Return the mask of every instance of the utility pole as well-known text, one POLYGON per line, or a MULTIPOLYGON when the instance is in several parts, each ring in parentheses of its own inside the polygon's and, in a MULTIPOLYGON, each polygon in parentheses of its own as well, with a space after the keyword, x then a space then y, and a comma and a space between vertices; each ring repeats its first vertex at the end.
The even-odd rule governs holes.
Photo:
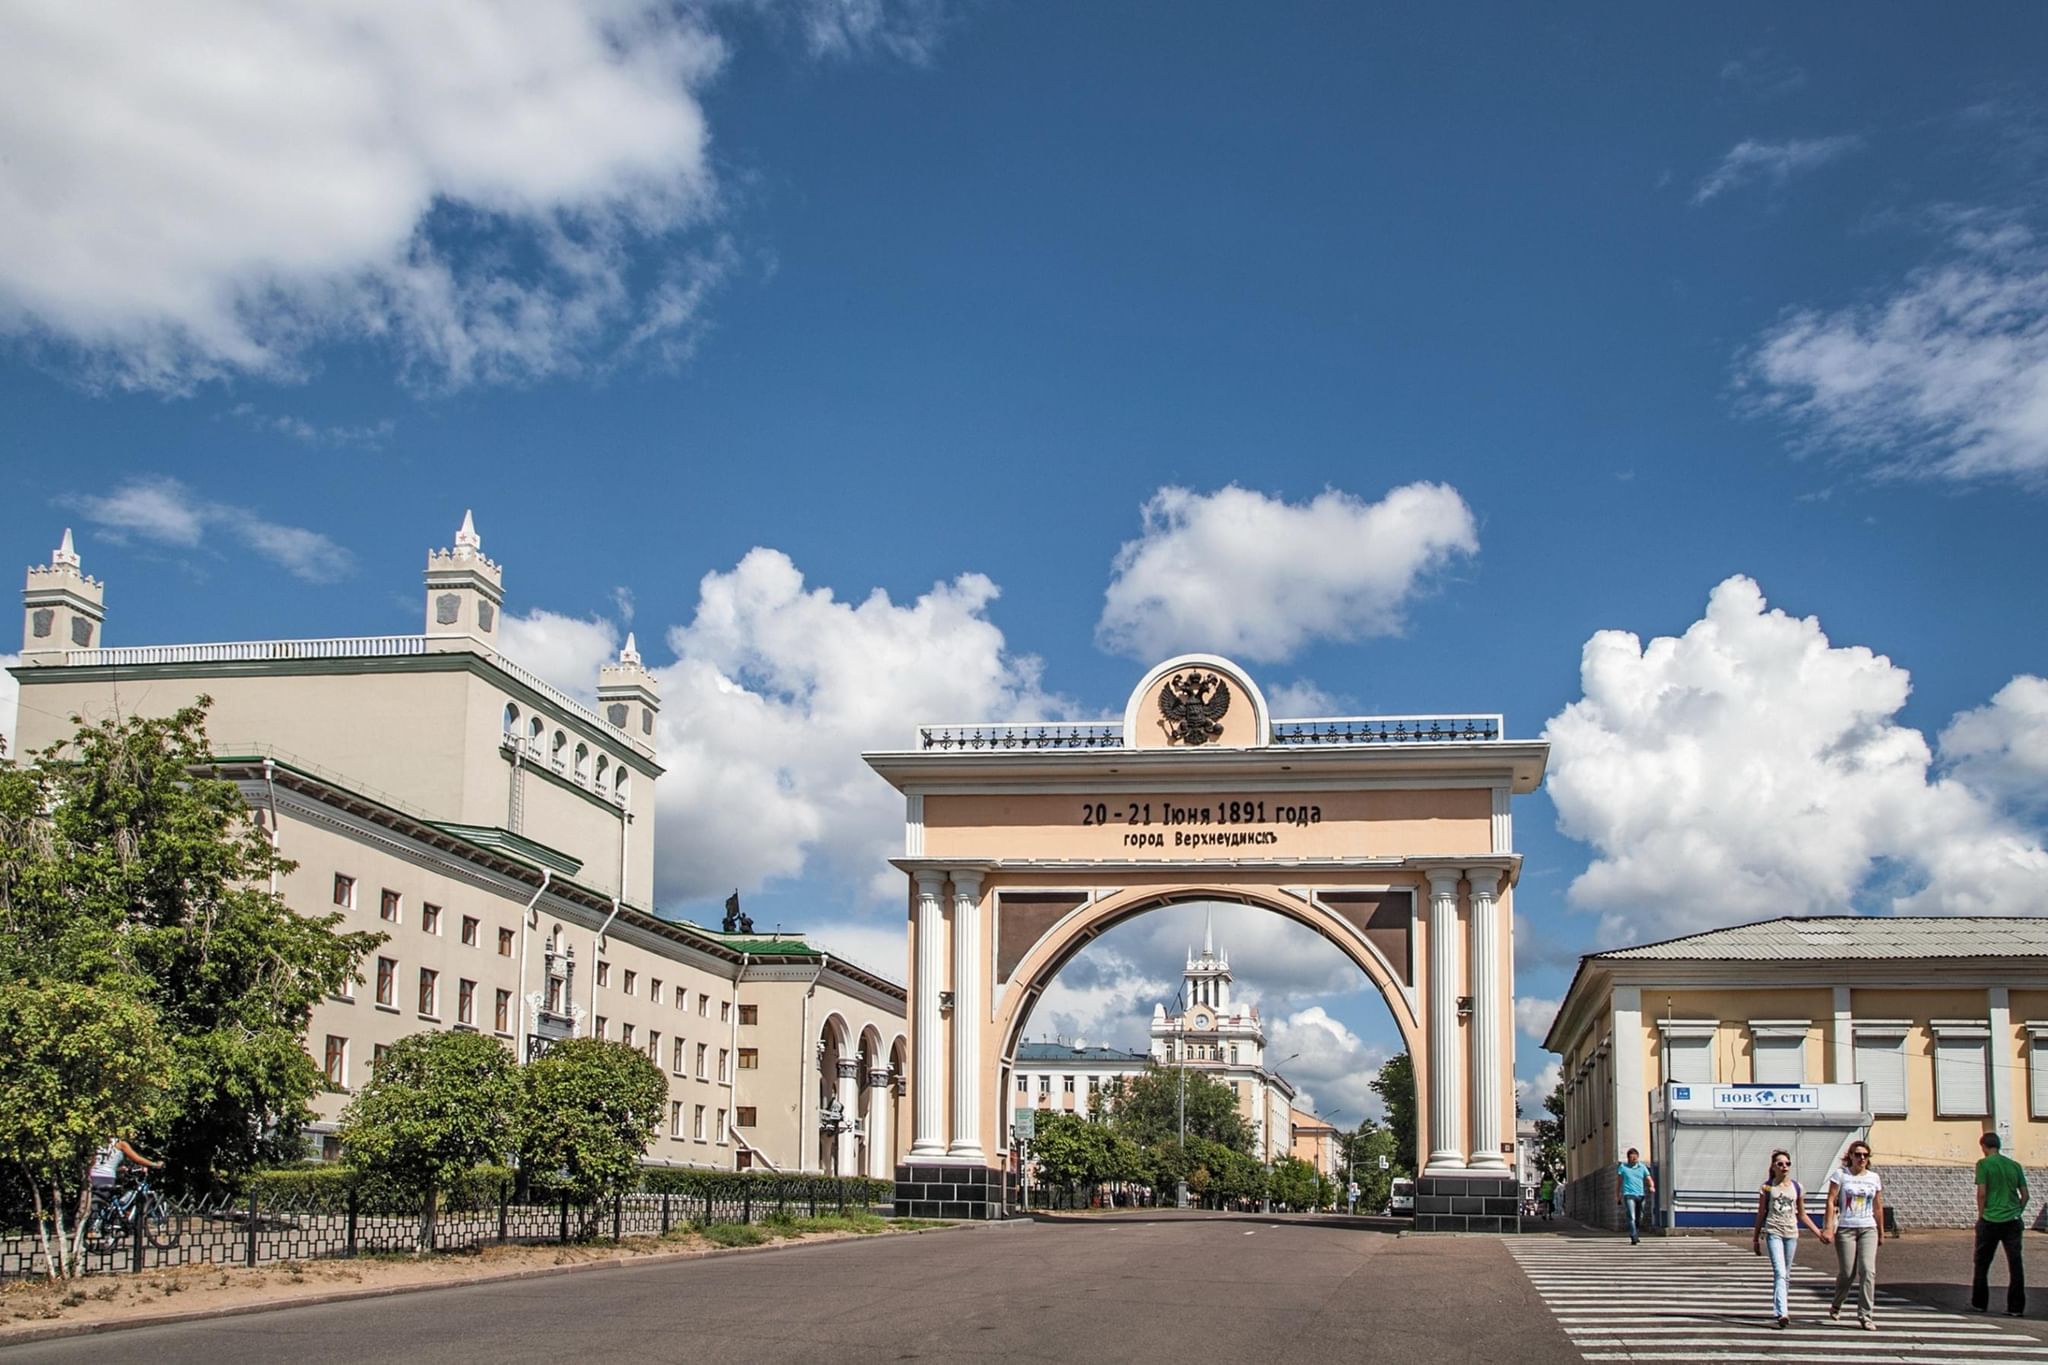
POLYGON ((1181 1174, 1177 1182, 1177 1206, 1186 1209, 1188 1201, 1188 1192, 1185 1174, 1185 1134, 1186 1130, 1185 1091, 1186 1069, 1185 1005, 1182 993, 1175 996, 1177 1028, 1176 1049, 1177 1067, 1179 1142, 1181 1174))

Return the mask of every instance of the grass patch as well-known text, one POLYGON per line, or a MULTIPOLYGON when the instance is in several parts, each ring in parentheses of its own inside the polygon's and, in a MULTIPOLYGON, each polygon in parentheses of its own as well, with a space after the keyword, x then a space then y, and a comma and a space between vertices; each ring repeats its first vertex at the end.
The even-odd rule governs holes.
POLYGON ((696 1230, 701 1237, 715 1245, 729 1247, 754 1246, 763 1244, 771 1239, 771 1234, 758 1226, 735 1223, 712 1223, 698 1226, 696 1230))

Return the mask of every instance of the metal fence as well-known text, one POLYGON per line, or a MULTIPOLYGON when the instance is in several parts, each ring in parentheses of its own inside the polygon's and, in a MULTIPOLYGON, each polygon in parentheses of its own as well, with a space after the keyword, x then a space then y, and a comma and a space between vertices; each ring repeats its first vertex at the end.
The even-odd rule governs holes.
MULTIPOLYGON (((118 1244, 80 1253, 85 1274, 139 1273, 185 1266, 256 1266, 317 1259, 415 1251, 422 1210, 364 1198, 352 1187, 343 1199, 249 1195, 205 1201, 172 1202, 161 1225, 140 1219, 122 1231, 118 1244)), ((517 1198, 509 1181, 489 1197, 458 1201, 437 1211, 432 1248, 439 1251, 469 1250, 492 1244, 551 1243, 658 1236, 686 1224, 762 1222, 773 1218, 853 1212, 887 1214, 886 1208, 844 1204, 844 1194, 764 1196, 749 1188, 735 1194, 633 1193, 595 1204, 517 1198)), ((0 1279, 46 1276, 49 1267, 34 1232, 13 1231, 0 1238, 0 1279)))

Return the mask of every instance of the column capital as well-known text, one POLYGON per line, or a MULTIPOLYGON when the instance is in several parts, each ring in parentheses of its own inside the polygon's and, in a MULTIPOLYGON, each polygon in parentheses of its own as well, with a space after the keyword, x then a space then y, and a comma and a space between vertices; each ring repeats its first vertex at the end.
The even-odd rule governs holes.
POLYGON ((957 895, 978 899, 985 874, 985 869, 962 869, 952 869, 949 874, 957 895))
POLYGON ((891 1073, 885 1068, 872 1068, 867 1072, 866 1079, 867 1086, 872 1089, 887 1088, 891 1083, 891 1073))
POLYGON ((858 1075, 859 1067, 857 1058, 840 1058, 836 1064, 836 1074, 841 1080, 853 1079, 858 1075))
POLYGON ((1497 895, 1503 876, 1503 870, 1497 867, 1474 867, 1463 870, 1465 877, 1471 884, 1471 891, 1474 896, 1493 897, 1497 895))
POLYGON ((943 871, 921 869, 912 874, 920 896, 941 897, 947 876, 943 871))
POLYGON ((1430 886, 1432 896, 1456 896, 1459 883, 1465 874, 1463 869, 1452 867, 1429 868, 1426 873, 1430 886))

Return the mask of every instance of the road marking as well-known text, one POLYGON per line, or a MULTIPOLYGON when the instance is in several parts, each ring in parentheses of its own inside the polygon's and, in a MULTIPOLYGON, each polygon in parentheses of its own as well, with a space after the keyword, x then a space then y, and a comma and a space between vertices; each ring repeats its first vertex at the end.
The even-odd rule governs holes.
POLYGON ((1509 1242, 1509 1252, 1574 1345, 1588 1361, 1707 1361, 1892 1362, 1901 1365, 1965 1362, 1969 1365, 2048 1365, 2048 1344, 1977 1316, 1950 1312, 1879 1290, 1875 1331, 1862 1330, 1855 1322, 1853 1295, 1839 1323, 1825 1318, 1835 1289, 1833 1275, 1795 1264, 1788 1299, 1793 1325, 1782 1331, 1771 1326, 1769 1263, 1712 1238, 1658 1239, 1633 1247, 1597 1240, 1533 1234, 1509 1242))

